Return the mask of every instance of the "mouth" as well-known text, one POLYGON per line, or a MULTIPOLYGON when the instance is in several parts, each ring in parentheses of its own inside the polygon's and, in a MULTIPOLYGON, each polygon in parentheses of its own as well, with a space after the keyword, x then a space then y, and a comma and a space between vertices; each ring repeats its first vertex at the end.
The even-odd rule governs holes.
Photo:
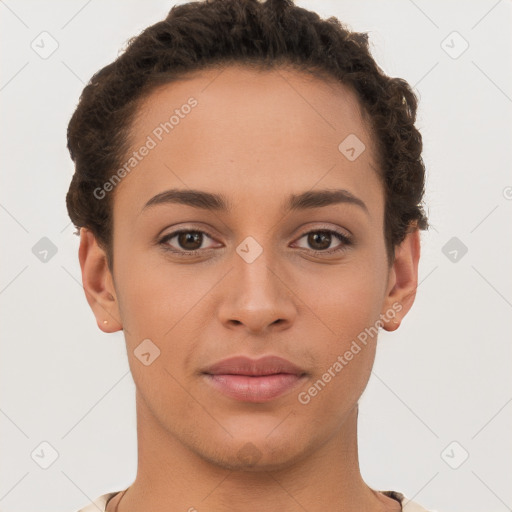
POLYGON ((252 402, 266 402, 277 398, 287 393, 304 381, 307 375, 305 371, 285 359, 275 356, 266 356, 256 360, 242 356, 223 360, 209 367, 202 372, 207 383, 219 392, 237 401, 252 402))

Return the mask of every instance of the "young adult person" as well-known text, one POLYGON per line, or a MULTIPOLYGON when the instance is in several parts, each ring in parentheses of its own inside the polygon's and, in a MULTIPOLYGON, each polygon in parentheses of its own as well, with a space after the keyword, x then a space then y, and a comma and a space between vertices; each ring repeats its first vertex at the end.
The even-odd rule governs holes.
POLYGON ((213 0, 173 6, 167 18, 141 32, 117 59, 94 75, 84 90, 68 127, 68 147, 76 168, 67 196, 67 208, 80 236, 79 257, 87 300, 102 332, 124 331, 130 369, 136 386, 138 465, 136 479, 127 489, 103 494, 82 512, 266 511, 425 512, 425 508, 397 491, 371 489, 359 471, 357 430, 358 402, 370 377, 380 329, 395 331, 415 300, 421 231, 429 226, 422 206, 425 174, 421 136, 414 124, 418 100, 405 80, 386 76, 369 53, 367 34, 350 31, 335 18, 325 19, 286 0, 213 0))

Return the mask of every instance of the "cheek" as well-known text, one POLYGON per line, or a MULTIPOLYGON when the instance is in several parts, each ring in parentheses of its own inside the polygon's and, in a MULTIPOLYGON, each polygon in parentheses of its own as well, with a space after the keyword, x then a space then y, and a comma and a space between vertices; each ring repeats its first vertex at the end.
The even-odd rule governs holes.
POLYGON ((309 278, 304 282, 304 289, 308 290, 308 296, 313 310, 319 321, 319 325, 328 334, 329 342, 327 346, 336 351, 340 350, 367 328, 373 326, 379 318, 382 305, 385 282, 385 275, 376 265, 363 264, 342 266, 326 275, 322 280, 316 280, 316 285, 312 287, 309 278))
POLYGON ((362 265, 354 266, 340 267, 336 277, 332 277, 321 286, 309 287, 309 295, 313 310, 310 339, 314 338, 314 324, 318 329, 317 343, 310 348, 315 354, 318 365, 317 371, 307 387, 305 400, 316 401, 321 415, 322 406, 332 410, 325 402, 334 401, 338 404, 340 413, 358 400, 368 381, 374 361, 382 301, 382 292, 385 282, 385 277, 377 266, 362 265))
POLYGON ((190 337, 187 327, 195 306, 206 291, 206 285, 185 272, 170 273, 170 265, 152 263, 150 259, 138 261, 135 257, 118 264, 117 271, 119 301, 129 363, 132 376, 137 388, 147 407, 151 408, 155 417, 164 410, 170 423, 177 421, 175 414, 183 414, 183 404, 188 402, 190 398, 180 385, 183 380, 181 373, 183 365, 191 348, 190 337))
POLYGON ((172 375, 182 381, 189 365, 191 355, 197 352, 196 345, 205 327, 205 322, 212 315, 204 315, 201 308, 206 302, 209 292, 218 280, 218 273, 210 276, 204 273, 200 275, 194 265, 182 265, 178 269, 160 256, 159 261, 148 258, 143 261, 135 257, 121 261, 117 269, 118 273, 120 310, 131 371, 134 379, 141 390, 150 391, 161 384, 163 389, 168 388, 168 395, 178 398, 183 394, 172 375), (150 361, 156 353, 158 355, 147 367, 139 356, 150 352, 150 361))
POLYGON ((186 324, 185 318, 198 304, 210 287, 204 279, 198 279, 198 274, 193 265, 183 265, 179 267, 168 262, 160 254, 156 257, 138 257, 134 254, 132 258, 120 258, 117 274, 122 319, 124 325, 133 337, 152 337, 162 341, 173 336, 173 332, 180 331, 186 324))
POLYGON ((375 358, 376 344, 379 331, 379 309, 372 289, 355 287, 345 282, 344 286, 329 294, 322 295, 322 302, 318 303, 317 311, 329 329, 321 328, 326 336, 318 337, 314 346, 310 346, 318 364, 310 379, 300 391, 296 401, 306 409, 304 413, 316 418, 320 422, 335 428, 339 427, 348 413, 356 404, 368 383, 375 358))

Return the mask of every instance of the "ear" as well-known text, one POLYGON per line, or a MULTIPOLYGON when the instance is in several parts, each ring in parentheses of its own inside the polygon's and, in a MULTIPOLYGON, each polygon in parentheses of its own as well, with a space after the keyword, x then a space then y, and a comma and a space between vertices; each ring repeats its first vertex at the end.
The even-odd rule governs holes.
POLYGON ((80 228, 80 236, 79 259, 82 272, 82 281, 87 300, 96 318, 98 327, 104 332, 109 333, 122 330, 117 298, 115 290, 112 276, 107 264, 106 252, 99 246, 93 233, 88 228, 80 228))
POLYGON ((420 230, 413 226, 401 244, 395 247, 395 260, 389 271, 389 278, 383 308, 381 315, 382 325, 385 330, 392 331, 397 330, 401 322, 414 303, 418 281, 418 266, 420 255, 420 230))

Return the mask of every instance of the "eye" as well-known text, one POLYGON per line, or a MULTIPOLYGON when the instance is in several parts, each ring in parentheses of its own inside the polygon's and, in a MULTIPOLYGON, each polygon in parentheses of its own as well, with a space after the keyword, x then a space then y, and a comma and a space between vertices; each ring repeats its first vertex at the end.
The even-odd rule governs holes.
POLYGON ((310 231, 302 235, 300 239, 307 237, 306 243, 311 247, 314 253, 323 254, 330 254, 340 252, 346 250, 347 246, 353 245, 350 237, 342 233, 335 230, 325 229, 320 229, 311 231, 310 231), (333 237, 342 243, 333 248, 328 249, 333 241, 333 237))
MULTIPOLYGON (((204 251, 214 247, 204 247, 203 244, 206 238, 214 240, 209 234, 201 230, 183 229, 165 235, 158 243, 162 246, 164 250, 170 251, 179 256, 192 256, 197 255, 200 251, 204 251), (175 239, 174 243, 170 243, 175 239)), ((321 255, 336 253, 346 250, 348 246, 352 245, 352 241, 349 236, 335 230, 327 229, 318 229, 304 233, 298 240, 308 237, 306 243, 309 244, 313 253, 321 255), (339 245, 329 249, 329 247, 335 239, 339 241, 339 245)), ((308 249, 308 247, 298 247, 308 249)))
POLYGON ((212 247, 202 247, 205 237, 212 239, 205 231, 183 229, 183 230, 176 231, 164 236, 159 242, 165 249, 176 253, 179 255, 193 255, 202 249, 208 249, 212 247), (170 243, 174 238, 178 247, 174 246, 170 243))

